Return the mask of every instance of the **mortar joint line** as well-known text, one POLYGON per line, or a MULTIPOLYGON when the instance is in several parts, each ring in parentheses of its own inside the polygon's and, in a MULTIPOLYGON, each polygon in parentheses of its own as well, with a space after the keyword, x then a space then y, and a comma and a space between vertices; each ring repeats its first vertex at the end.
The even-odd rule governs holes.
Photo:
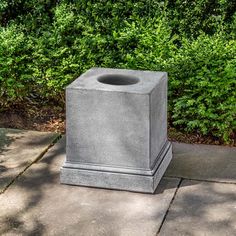
POLYGON ((164 177, 171 178, 175 178, 173 179, 179 178, 183 180, 197 181, 200 182, 214 183, 223 184, 231 184, 236 185, 236 182, 224 181, 209 180, 208 178, 208 180, 206 179, 190 178, 186 177, 174 176, 166 176, 164 177))
POLYGON ((178 191, 182 183, 183 179, 184 178, 180 178, 180 180, 177 186, 173 196, 171 200, 167 210, 164 216, 160 226, 156 234, 156 236, 157 236, 159 235, 162 228, 166 220, 167 216, 174 201, 176 197, 178 191))
POLYGON ((5 192, 10 186, 14 184, 17 179, 21 176, 34 164, 41 160, 46 153, 62 138, 62 136, 60 133, 59 135, 55 137, 52 141, 38 156, 30 163, 19 173, 14 177, 13 178, 0 192, 0 195, 5 193, 5 192))

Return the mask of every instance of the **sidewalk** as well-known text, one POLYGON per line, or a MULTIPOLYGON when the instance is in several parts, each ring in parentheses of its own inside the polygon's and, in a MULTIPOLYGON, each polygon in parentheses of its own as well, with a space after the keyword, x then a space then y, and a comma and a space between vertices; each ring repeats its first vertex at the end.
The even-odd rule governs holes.
POLYGON ((59 175, 60 167, 65 158, 65 137, 60 138, 56 134, 6 129, 0 129, 0 192, 0 235, 70 235, 97 236, 101 235, 114 236, 123 236, 186 235, 236 235, 236 148, 202 145, 194 145, 178 143, 173 144, 174 157, 155 194, 146 194, 64 185, 59 184, 59 175))

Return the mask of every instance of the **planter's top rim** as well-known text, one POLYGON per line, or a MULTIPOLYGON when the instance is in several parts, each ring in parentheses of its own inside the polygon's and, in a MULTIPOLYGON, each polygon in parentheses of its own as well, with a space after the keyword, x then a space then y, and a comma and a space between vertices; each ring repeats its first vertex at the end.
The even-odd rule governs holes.
POLYGON ((66 89, 90 90, 108 91, 121 92, 131 93, 144 94, 150 94, 153 89, 159 84, 162 79, 167 79, 167 73, 165 72, 148 71, 132 70, 121 69, 99 68, 92 68, 86 72, 79 77, 70 84, 66 89), (130 77, 139 80, 135 83, 124 85, 118 85, 103 83, 99 82, 99 78, 103 76, 109 76, 107 75, 126 76, 130 77))

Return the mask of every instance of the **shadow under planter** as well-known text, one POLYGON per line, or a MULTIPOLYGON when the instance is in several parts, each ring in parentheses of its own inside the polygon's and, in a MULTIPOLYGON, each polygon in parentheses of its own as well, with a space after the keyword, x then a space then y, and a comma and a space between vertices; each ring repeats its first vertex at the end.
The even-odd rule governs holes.
POLYGON ((143 192, 153 193, 171 160, 172 156, 172 147, 170 143, 167 139, 167 73, 163 72, 142 71, 117 69, 93 68, 82 75, 66 88, 67 141, 66 150, 66 160, 61 169, 61 183, 67 184, 87 186, 143 192))

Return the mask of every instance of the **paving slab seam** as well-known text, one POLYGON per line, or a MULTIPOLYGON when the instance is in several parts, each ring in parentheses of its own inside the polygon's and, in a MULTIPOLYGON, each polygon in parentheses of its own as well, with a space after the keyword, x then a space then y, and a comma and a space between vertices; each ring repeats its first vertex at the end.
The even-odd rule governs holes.
POLYGON ((172 205, 174 201, 178 191, 182 183, 183 179, 184 178, 180 178, 179 182, 177 186, 173 196, 171 200, 167 210, 165 214, 158 230, 156 234, 156 236, 157 236, 159 235, 163 225, 166 219, 172 205))
POLYGON ((21 171, 18 175, 13 178, 9 184, 5 186, 3 190, 0 191, 0 195, 5 193, 4 192, 20 177, 20 176, 24 174, 27 170, 28 169, 35 163, 42 159, 45 154, 62 138, 62 135, 60 134, 58 134, 46 148, 34 159, 36 160, 34 160, 21 171))
POLYGON ((209 180, 194 178, 189 178, 178 176, 166 176, 164 177, 171 178, 179 178, 183 180, 189 180, 203 182, 217 183, 221 184, 219 183, 226 184, 231 184, 236 185, 236 182, 222 181, 209 180))

